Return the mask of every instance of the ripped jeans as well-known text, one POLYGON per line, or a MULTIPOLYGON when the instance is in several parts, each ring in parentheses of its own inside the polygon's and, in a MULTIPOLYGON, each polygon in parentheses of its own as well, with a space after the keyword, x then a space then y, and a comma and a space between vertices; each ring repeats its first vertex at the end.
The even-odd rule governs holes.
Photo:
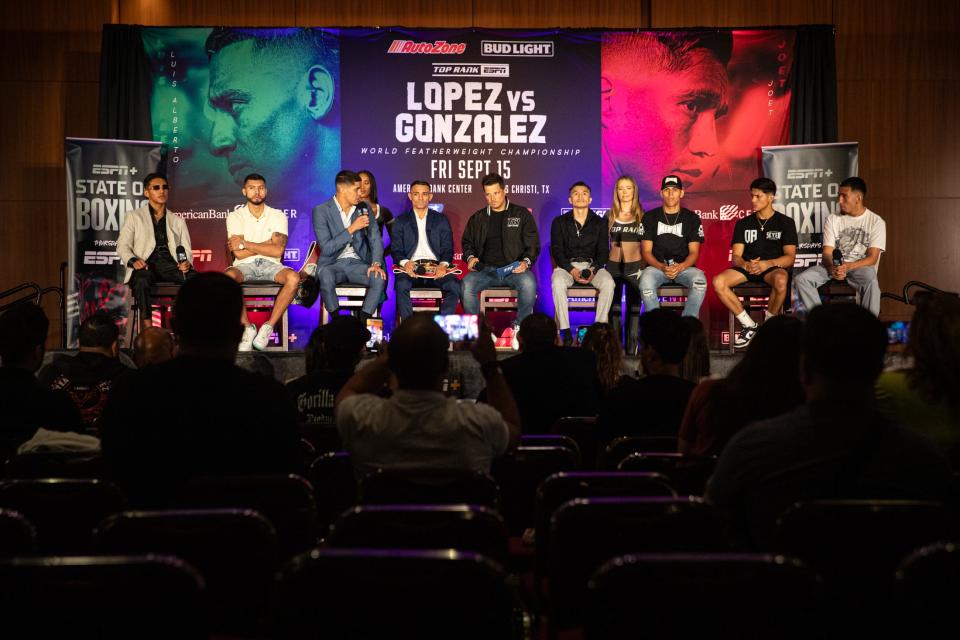
POLYGON ((663 272, 653 267, 648 267, 643 270, 639 282, 645 312, 660 307, 657 289, 667 283, 672 283, 688 288, 688 294, 683 311, 684 316, 698 316, 702 304, 706 294, 707 284, 704 272, 696 267, 689 267, 680 272, 672 282, 663 272))

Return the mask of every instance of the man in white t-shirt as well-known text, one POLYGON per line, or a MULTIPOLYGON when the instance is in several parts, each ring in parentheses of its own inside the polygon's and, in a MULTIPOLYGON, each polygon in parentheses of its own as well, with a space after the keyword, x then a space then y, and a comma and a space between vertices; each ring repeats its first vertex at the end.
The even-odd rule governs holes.
POLYGON ((878 262, 886 244, 886 230, 884 220, 864 206, 867 189, 865 182, 860 177, 850 177, 840 183, 838 200, 841 214, 831 214, 824 220, 822 264, 807 269, 794 278, 799 299, 807 311, 822 303, 817 289, 831 279, 846 282, 859 291, 860 305, 871 311, 875 315, 879 316, 881 293, 877 277, 878 262))
POLYGON ((239 283, 246 281, 265 281, 276 282, 283 285, 276 297, 269 320, 260 327, 259 332, 248 318, 244 307, 242 314, 242 321, 245 327, 239 347, 239 351, 264 350, 269 344, 274 328, 293 299, 299 284, 299 275, 292 269, 284 266, 281 261, 288 238, 288 221, 284 213, 265 204, 267 189, 263 175, 254 173, 246 176, 242 189, 247 204, 229 213, 226 222, 229 248, 234 257, 233 265, 224 272, 239 283))

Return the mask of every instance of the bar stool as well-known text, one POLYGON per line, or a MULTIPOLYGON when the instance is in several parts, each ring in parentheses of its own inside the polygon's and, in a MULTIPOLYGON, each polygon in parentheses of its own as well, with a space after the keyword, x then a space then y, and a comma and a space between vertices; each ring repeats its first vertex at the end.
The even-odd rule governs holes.
MULTIPOLYGON (((741 300, 744 309, 749 315, 753 310, 765 308, 768 303, 771 292, 771 287, 765 283, 749 282, 750 281, 731 287, 731 291, 741 300)), ((729 332, 728 345, 730 354, 735 354, 735 316, 731 310, 728 314, 728 328, 729 332)))
MULTIPOLYGON (((348 309, 351 311, 357 311, 361 309, 368 289, 366 285, 354 283, 342 283, 336 287, 336 291, 339 301, 338 307, 341 309, 348 309)), ((320 306, 321 312, 320 320, 321 324, 327 324, 330 320, 330 315, 322 301, 320 306)), ((378 307, 373 313, 373 317, 379 317, 379 304, 378 307)))

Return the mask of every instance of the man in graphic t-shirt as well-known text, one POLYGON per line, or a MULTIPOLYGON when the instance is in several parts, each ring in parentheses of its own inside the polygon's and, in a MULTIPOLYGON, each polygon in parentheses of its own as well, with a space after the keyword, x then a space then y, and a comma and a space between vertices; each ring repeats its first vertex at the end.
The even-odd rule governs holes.
POLYGON ((640 278, 641 295, 645 312, 659 307, 658 288, 669 282, 689 288, 682 315, 697 316, 706 293, 706 279, 703 271, 696 267, 700 246, 704 239, 703 227, 699 215, 679 205, 684 193, 681 178, 675 175, 669 175, 663 178, 661 185, 662 206, 647 212, 643 219, 643 238, 641 250, 642 256, 647 265, 640 278))
POLYGON ((841 214, 831 214, 824 220, 822 264, 807 269, 797 276, 795 280, 799 299, 807 311, 822 303, 817 289, 831 279, 846 282, 858 291, 860 305, 868 309, 875 315, 879 315, 881 294, 877 277, 877 270, 881 254, 885 250, 886 232, 884 220, 863 205, 867 190, 865 182, 860 177, 850 177, 840 183, 838 200, 841 214))
POLYGON ((714 277, 713 284, 717 297, 736 317, 743 328, 734 339, 736 348, 746 348, 757 331, 757 324, 745 310, 738 296, 730 288, 746 282, 763 283, 769 285, 771 290, 764 320, 780 313, 786 297, 789 270, 793 268, 798 240, 795 222, 784 214, 774 211, 773 206, 777 188, 776 184, 768 178, 762 177, 751 182, 750 189, 754 214, 738 221, 735 227, 731 243, 733 266, 714 277))

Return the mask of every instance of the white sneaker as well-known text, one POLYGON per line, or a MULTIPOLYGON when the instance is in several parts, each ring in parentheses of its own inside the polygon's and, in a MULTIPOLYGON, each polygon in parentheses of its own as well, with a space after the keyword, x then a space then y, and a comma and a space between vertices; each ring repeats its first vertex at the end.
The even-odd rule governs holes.
POLYGON ((511 341, 511 347, 513 351, 518 351, 520 346, 518 337, 519 331, 519 326, 514 324, 512 328, 511 341))
POLYGON ((257 334, 257 330, 254 324, 247 324, 242 335, 241 341, 238 347, 238 351, 244 352, 248 352, 252 350, 252 344, 254 339, 257 334))
POLYGON ((271 337, 273 332, 273 328, 269 323, 264 323, 260 328, 252 342, 253 348, 258 351, 264 351, 269 346, 271 337))

